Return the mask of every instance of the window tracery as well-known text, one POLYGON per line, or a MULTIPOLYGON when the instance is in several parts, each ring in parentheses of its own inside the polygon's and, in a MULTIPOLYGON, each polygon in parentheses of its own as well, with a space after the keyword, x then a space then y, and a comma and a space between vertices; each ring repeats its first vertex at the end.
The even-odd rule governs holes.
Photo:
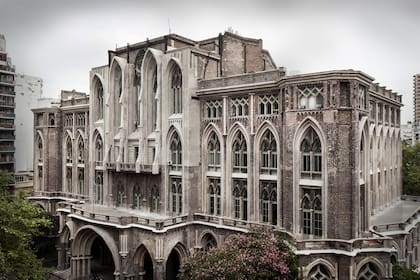
POLYGON ((268 174, 272 175, 277 173, 277 144, 273 134, 270 130, 267 130, 262 137, 260 151, 261 149, 261 154, 260 173, 263 174, 268 174))
POLYGON ((323 95, 322 97, 323 90, 322 85, 314 85, 310 86, 300 87, 299 86, 298 91, 299 109, 318 109, 322 108, 323 104, 323 95))
POLYGON ((249 112, 248 110, 249 106, 249 104, 248 97, 239 97, 237 98, 232 98, 231 101, 231 116, 234 117, 248 116, 249 112))
POLYGON ((247 146, 246 141, 244 135, 240 132, 238 132, 236 136, 235 140, 233 143, 233 172, 242 173, 246 173, 247 171, 247 146))
POLYGON ((205 104, 206 110, 206 114, 205 118, 208 119, 218 119, 222 118, 223 111, 223 107, 222 100, 210 100, 212 101, 207 101, 205 104))
POLYGON ((215 132, 212 132, 212 133, 209 139, 208 146, 208 170, 211 171, 220 171, 221 165, 221 160, 220 143, 217 136, 215 132))
POLYGON ((259 104, 259 114, 262 115, 268 115, 277 114, 279 110, 279 108, 278 99, 276 95, 266 95, 262 96, 259 96, 258 102, 259 104))

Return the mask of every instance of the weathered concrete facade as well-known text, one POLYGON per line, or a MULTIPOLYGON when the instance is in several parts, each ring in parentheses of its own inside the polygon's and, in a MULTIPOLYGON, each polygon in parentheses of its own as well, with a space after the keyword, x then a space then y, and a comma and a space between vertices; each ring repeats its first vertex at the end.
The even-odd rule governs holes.
POLYGON ((71 273, 72 279, 86 279, 101 269, 116 279, 174 279, 186 256, 199 249, 222 244, 229 235, 247 231, 252 224, 266 225, 288 233, 295 241, 302 277, 313 279, 361 279, 368 274, 384 280, 391 277, 391 257, 396 251, 392 238, 374 232, 374 218, 397 203, 401 194, 400 96, 374 83, 373 78, 359 71, 347 70, 288 76, 283 68, 277 68, 267 51, 262 48, 262 41, 226 33, 203 41, 194 41, 173 34, 110 51, 108 64, 90 70, 91 92, 89 97, 73 92, 63 93, 61 107, 34 110, 35 124, 35 166, 43 166, 35 179, 35 194, 32 200, 60 216, 59 269, 71 273), (56 116, 54 125, 46 125, 50 115, 56 116))

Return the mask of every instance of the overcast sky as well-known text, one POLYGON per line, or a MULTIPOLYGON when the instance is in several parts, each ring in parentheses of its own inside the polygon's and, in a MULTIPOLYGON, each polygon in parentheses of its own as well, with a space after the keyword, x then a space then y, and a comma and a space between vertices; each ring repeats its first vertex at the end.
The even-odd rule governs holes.
POLYGON ((0 0, 0 34, 5 34, 7 41, 7 50, 15 65, 17 72, 40 77, 44 80, 44 97, 57 97, 61 89, 73 89, 89 92, 89 71, 92 67, 107 64, 107 50, 167 34, 172 32, 195 40, 199 40, 215 36, 231 27, 243 36, 263 39, 264 48, 269 50, 277 66, 285 66, 291 73, 305 73, 336 69, 351 69, 360 70, 372 76, 381 84, 403 95, 404 106, 402 116, 403 123, 412 119, 413 74, 420 72, 420 0, 331 1, 271 0, 248 1, 244 0, 204 1, 199 0, 183 1, 140 0, 100 1, 74 0, 70 1, 50 0, 0 0))

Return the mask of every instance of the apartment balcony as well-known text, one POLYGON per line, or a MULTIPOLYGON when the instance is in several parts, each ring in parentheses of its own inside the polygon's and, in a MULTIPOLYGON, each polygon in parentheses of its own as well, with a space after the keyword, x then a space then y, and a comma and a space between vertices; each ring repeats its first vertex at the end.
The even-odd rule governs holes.
MULTIPOLYGON (((15 130, 15 126, 14 124, 6 123, 0 123, 0 130, 15 130)), ((1 134, 0 136, 1 138, 1 134)))
POLYGON ((3 142, 13 141, 17 138, 13 135, 1 135, 0 133, 0 141, 3 142))
POLYGON ((10 113, 0 112, 0 120, 1 118, 6 119, 15 119, 16 115, 15 113, 10 113))
POLYGON ((0 144, 0 153, 14 153, 16 150, 17 149, 13 146, 1 146, 0 144))
POLYGON ((0 79, 0 85, 14 86, 15 85, 15 81, 4 80, 0 79))
POLYGON ((16 93, 13 91, 0 91, 0 96, 6 96, 10 97, 11 96, 16 96, 16 93))
POLYGON ((0 107, 13 108, 17 107, 16 106, 16 103, 14 102, 8 102, 0 101, 0 107))
POLYGON ((15 163, 15 158, 12 156, 4 156, 0 155, 0 164, 10 164, 15 163))

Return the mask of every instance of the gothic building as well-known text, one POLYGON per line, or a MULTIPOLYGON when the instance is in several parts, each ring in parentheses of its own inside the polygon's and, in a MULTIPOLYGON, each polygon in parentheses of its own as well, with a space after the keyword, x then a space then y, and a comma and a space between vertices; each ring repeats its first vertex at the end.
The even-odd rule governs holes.
POLYGON ((417 213, 420 204, 414 201, 401 202, 401 163, 400 118, 401 96, 375 83, 372 77, 360 71, 341 70, 289 76, 282 67, 278 68, 267 51, 262 48, 262 41, 227 32, 211 39, 195 41, 173 34, 108 51, 109 58, 106 65, 90 70, 90 95, 74 92, 62 92, 61 106, 34 110, 35 167, 35 190, 31 200, 41 207, 59 216, 58 270, 71 279, 86 279, 94 273, 111 276, 115 279, 173 279, 182 268, 186 257, 197 250, 220 245, 232 234, 246 232, 254 225, 263 225, 287 233, 299 257, 300 274, 305 279, 388 279, 392 277, 392 263, 419 264, 417 213))

